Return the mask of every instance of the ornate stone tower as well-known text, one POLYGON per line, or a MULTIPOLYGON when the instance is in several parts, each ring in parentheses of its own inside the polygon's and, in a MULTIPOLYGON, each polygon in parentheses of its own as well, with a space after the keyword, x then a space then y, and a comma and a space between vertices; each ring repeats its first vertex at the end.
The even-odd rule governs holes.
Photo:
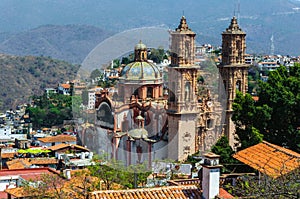
POLYGON ((222 62, 219 67, 220 77, 220 90, 225 90, 224 94, 219 96, 226 100, 226 109, 225 128, 224 126, 225 133, 228 137, 230 145, 234 148, 237 142, 235 139, 235 127, 231 119, 233 110, 232 109, 232 105, 236 95, 236 91, 238 90, 244 94, 248 91, 248 69, 249 65, 245 64, 245 57, 246 43, 245 41, 246 33, 242 31, 237 22, 237 18, 233 17, 229 26, 222 34, 222 62))
POLYGON ((197 109, 197 72, 198 66, 194 65, 195 47, 195 38, 196 34, 189 28, 186 22, 186 18, 183 16, 178 27, 175 31, 171 31, 171 44, 170 48, 171 54, 171 64, 168 68, 168 84, 169 88, 168 105, 167 114, 168 112, 168 157, 174 160, 183 160, 190 154, 195 153, 196 139, 196 117, 198 112, 197 109))

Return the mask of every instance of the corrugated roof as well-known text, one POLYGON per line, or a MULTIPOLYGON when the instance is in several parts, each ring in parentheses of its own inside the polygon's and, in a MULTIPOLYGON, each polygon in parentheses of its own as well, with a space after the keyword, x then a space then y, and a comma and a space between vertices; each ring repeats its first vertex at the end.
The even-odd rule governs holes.
POLYGON ((155 188, 143 188, 139 189, 121 190, 115 190, 97 191, 90 193, 90 197, 89 198, 93 199, 108 198, 112 199, 116 198, 121 199, 126 199, 130 198, 135 199, 135 198, 139 199, 160 198, 173 198, 188 199, 201 198, 201 192, 199 188, 193 185, 191 186, 170 186, 155 188))
POLYGON ((276 178, 280 176, 288 173, 300 167, 300 154, 285 148, 263 141, 263 142, 238 152, 232 156, 233 157, 255 169, 262 173, 263 173, 271 177, 276 178))
POLYGON ((42 138, 38 138, 39 141, 46 143, 61 142, 72 142, 76 141, 76 137, 68 135, 58 135, 56 136, 51 136, 42 138))

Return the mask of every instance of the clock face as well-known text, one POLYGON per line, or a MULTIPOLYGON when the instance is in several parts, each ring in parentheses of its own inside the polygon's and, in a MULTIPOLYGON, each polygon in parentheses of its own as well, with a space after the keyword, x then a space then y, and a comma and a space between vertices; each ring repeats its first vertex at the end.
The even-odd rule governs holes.
POLYGON ((209 108, 213 106, 211 105, 213 105, 211 101, 209 101, 208 100, 207 105, 209 108))

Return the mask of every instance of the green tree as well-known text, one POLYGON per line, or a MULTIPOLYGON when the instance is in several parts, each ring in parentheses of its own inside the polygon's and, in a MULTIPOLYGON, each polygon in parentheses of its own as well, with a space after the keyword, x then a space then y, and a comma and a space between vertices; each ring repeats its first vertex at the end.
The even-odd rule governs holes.
POLYGON ((121 63, 121 64, 125 64, 126 65, 130 63, 132 61, 127 57, 123 57, 121 63))
POLYGON ((119 59, 114 59, 113 62, 113 68, 117 68, 120 67, 121 64, 119 59))
POLYGON ((22 185, 24 193, 22 193, 26 196, 29 196, 29 198, 43 199, 46 198, 63 199, 68 198, 67 195, 66 191, 63 189, 63 185, 65 182, 64 178, 60 177, 59 175, 51 174, 44 174, 38 179, 27 181, 23 181, 23 185, 22 185))
POLYGON ((59 125, 63 124, 63 121, 72 119, 73 116, 72 111, 72 107, 75 111, 79 112, 79 107, 81 103, 81 98, 78 96, 73 96, 57 94, 50 94, 48 98, 47 95, 37 96, 33 96, 32 98, 34 102, 35 107, 28 107, 27 110, 30 116, 34 128, 49 127, 55 125, 59 125))
MULTIPOLYGON (((90 170, 91 175, 97 177, 99 184, 102 180, 104 186, 106 190, 113 189, 113 184, 118 184, 122 186, 124 188, 134 188, 135 185, 144 184, 146 183, 146 180, 150 172, 147 168, 146 164, 144 164, 130 165, 129 167, 125 167, 123 162, 112 159, 108 160, 108 158, 106 154, 105 155, 99 156, 93 160, 97 163, 94 165, 89 167, 89 172, 90 170)), ((101 184, 97 185, 99 187, 100 185, 101 184)))
POLYGON ((291 67, 287 71, 287 68, 283 66, 279 67, 277 70, 270 72, 267 82, 260 82, 259 98, 258 105, 266 104, 271 110, 271 115, 264 130, 257 127, 264 135, 266 140, 272 143, 279 145, 288 147, 293 150, 300 152, 300 121, 299 117, 300 107, 300 64, 296 63, 295 65, 291 67))
POLYGON ((153 62, 158 63, 162 62, 165 56, 165 52, 163 48, 164 47, 158 47, 158 49, 151 49, 148 57, 151 60, 153 60, 153 62))
POLYGON ((99 69, 96 69, 92 71, 90 75, 90 79, 94 79, 101 76, 102 73, 101 72, 99 69))
POLYGON ((224 187, 230 193, 238 198, 254 198, 275 199, 273 198, 280 199, 287 199, 285 198, 294 199, 298 199, 300 196, 300 185, 299 181, 300 177, 300 172, 298 168, 292 172, 275 179, 265 175, 261 175, 258 179, 257 176, 244 176, 243 178, 239 178, 234 185, 228 184, 224 187))
POLYGON ((270 117, 270 108, 264 104, 262 107, 256 107, 255 102, 250 94, 243 95, 241 92, 237 92, 237 94, 233 104, 233 108, 234 112, 232 118, 232 119, 236 126, 236 132, 239 137, 241 144, 241 149, 243 149, 256 144, 262 141, 263 135, 254 127, 259 126, 266 126, 266 122, 270 117))
POLYGON ((229 144, 228 138, 226 136, 222 136, 211 149, 212 152, 218 155, 220 155, 220 163, 223 164, 223 172, 227 172, 232 170, 232 167, 229 165, 236 162, 234 158, 231 156, 235 153, 234 152, 229 144))
POLYGON ((237 93, 233 106, 234 113, 233 114, 232 119, 236 125, 236 131, 241 141, 243 148, 253 145, 262 140, 262 133, 265 140, 278 145, 287 147, 295 151, 300 152, 300 121, 299 117, 300 107, 300 64, 296 64, 288 69, 283 66, 279 67, 278 69, 269 73, 268 81, 259 83, 258 95, 259 99, 258 102, 254 102, 250 94, 246 94, 244 97, 241 93, 237 93))

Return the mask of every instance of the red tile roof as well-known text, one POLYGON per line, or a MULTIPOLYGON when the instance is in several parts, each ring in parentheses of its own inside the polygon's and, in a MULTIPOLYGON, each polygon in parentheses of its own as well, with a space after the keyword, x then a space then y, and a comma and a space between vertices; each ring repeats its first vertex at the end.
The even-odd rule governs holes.
POLYGON ((81 146, 74 144, 67 144, 63 143, 61 144, 55 145, 48 148, 47 149, 54 151, 61 150, 67 148, 73 148, 78 150, 87 151, 88 153, 89 149, 82 146, 81 146))
POLYGON ((229 199, 234 198, 232 195, 222 188, 220 188, 219 191, 219 196, 218 194, 217 198, 222 199, 229 199))
POLYGON ((70 84, 61 84, 60 86, 66 89, 70 89, 70 84))
POLYGON ((257 102, 259 99, 259 97, 257 96, 252 96, 252 99, 257 102))
POLYGON ((95 199, 99 199, 103 198, 112 199, 141 199, 160 198, 173 199, 178 198, 182 199, 201 198, 201 192, 199 188, 193 185, 191 186, 170 186, 155 188, 143 188, 139 189, 119 190, 115 190, 97 191, 90 193, 90 197, 88 198, 95 199))
POLYGON ((58 160, 54 158, 30 158, 28 161, 33 165, 42 165, 57 164, 58 162, 58 160))
POLYGON ((30 164, 29 161, 25 159, 13 159, 13 160, 6 162, 8 169, 22 169, 29 168, 31 166, 31 162, 30 164))
POLYGON ((14 158, 14 154, 15 156, 16 152, 10 152, 8 153, 1 153, 1 158, 14 158))
POLYGON ((74 142, 76 141, 76 137, 68 135, 58 135, 56 136, 51 136, 42 138, 38 138, 39 141, 46 143, 61 142, 74 142))
POLYGON ((0 197, 1 199, 5 199, 9 197, 8 196, 6 192, 2 191, 0 191, 0 197))
POLYGON ((23 179, 28 180, 35 180, 40 176, 44 174, 55 174, 59 175, 59 172, 56 171, 52 169, 45 167, 43 168, 34 168, 20 169, 4 170, 0 170, 0 176, 4 176, 17 175, 21 176, 23 179))
POLYGON ((285 148, 263 141, 263 142, 245 149, 236 153, 233 157, 255 169, 262 173, 263 173, 271 177, 276 178, 280 176, 288 173, 300 167, 300 154, 285 148))
POLYGON ((6 189, 4 193, 6 196, 5 198, 7 198, 8 193, 9 194, 14 197, 20 198, 23 197, 29 196, 28 192, 24 191, 24 188, 22 187, 16 187, 18 188, 14 188, 6 189))

